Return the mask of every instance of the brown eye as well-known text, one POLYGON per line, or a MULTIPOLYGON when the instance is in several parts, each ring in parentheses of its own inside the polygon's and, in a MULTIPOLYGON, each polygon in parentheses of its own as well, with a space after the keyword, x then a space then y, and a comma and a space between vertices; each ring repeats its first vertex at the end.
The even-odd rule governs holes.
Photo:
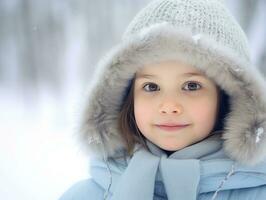
POLYGON ((185 89, 183 90, 193 91, 201 89, 201 85, 199 83, 195 82, 187 82, 183 88, 185 89))
POLYGON ((159 88, 157 84, 152 83, 148 83, 146 84, 145 84, 143 88, 144 88, 145 91, 150 92, 156 91, 160 89, 159 88))

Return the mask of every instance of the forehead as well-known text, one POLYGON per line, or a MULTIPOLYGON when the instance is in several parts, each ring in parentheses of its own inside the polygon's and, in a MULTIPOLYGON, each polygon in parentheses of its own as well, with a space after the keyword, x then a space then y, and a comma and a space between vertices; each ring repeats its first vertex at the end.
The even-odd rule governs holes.
POLYGON ((200 70, 193 66, 179 62, 175 61, 166 61, 168 62, 164 62, 146 65, 141 68, 136 74, 136 78, 149 77, 155 76, 154 77, 163 75, 172 76, 172 75, 177 76, 199 76, 206 77, 204 73, 200 70))

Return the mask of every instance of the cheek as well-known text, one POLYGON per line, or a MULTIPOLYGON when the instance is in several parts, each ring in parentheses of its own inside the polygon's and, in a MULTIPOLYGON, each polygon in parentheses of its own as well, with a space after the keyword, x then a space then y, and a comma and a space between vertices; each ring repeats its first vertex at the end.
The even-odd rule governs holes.
POLYGON ((137 125, 141 129, 142 126, 151 120, 152 112, 153 109, 152 108, 150 104, 150 102, 148 102, 142 99, 135 99, 134 102, 134 113, 137 125))
POLYGON ((209 126, 212 126, 216 119, 217 109, 217 101, 214 101, 217 99, 213 99, 213 101, 207 100, 200 102, 195 106, 193 106, 192 111, 193 112, 196 119, 199 123, 209 124, 209 126))

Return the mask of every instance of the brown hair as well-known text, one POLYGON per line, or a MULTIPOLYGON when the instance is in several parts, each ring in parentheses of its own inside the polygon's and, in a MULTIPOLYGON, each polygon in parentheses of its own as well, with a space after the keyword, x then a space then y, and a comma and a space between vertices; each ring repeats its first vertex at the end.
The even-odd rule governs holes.
POLYGON ((121 132, 121 135, 125 143, 126 149, 128 154, 131 155, 133 154, 134 147, 136 143, 142 144, 146 149, 148 149, 145 141, 145 138, 141 133, 137 126, 134 114, 134 93, 135 77, 134 77, 130 84, 128 89, 128 93, 125 97, 125 99, 121 108, 121 110, 118 117, 118 126, 121 132))

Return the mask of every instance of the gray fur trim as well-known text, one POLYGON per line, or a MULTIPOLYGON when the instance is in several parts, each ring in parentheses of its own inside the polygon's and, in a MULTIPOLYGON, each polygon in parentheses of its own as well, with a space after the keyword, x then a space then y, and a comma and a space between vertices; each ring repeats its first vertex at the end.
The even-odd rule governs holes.
POLYGON ((96 73, 90 87, 88 97, 85 102, 85 109, 83 114, 80 134, 79 132, 80 139, 86 149, 92 156, 101 157, 105 155, 109 157, 114 156, 119 151, 123 150, 124 146, 117 125, 117 118, 122 102, 122 95, 126 88, 129 80, 133 77, 135 72, 141 67, 146 64, 168 60, 179 60, 192 65, 203 71, 223 89, 228 93, 230 97, 231 111, 226 118, 225 127, 225 131, 223 134, 225 152, 233 159, 245 164, 250 165, 256 164, 264 159, 266 154, 266 138, 264 130, 266 130, 266 109, 265 80, 260 72, 247 61, 240 60, 234 51, 219 44, 207 36, 203 35, 195 41, 195 38, 189 30, 179 30, 166 23, 155 25, 135 36, 122 42, 116 47, 98 64, 96 73))

